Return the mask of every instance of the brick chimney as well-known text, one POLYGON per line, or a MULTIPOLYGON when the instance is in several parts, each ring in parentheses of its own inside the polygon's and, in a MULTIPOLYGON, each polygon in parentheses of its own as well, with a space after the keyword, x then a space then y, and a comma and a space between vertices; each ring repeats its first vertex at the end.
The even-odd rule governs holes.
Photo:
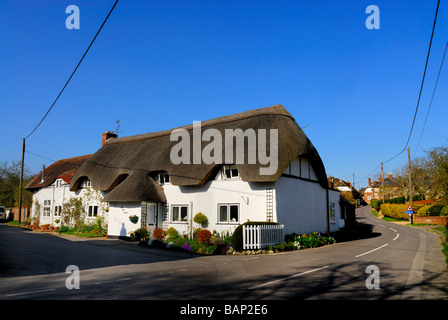
POLYGON ((117 134, 114 133, 110 131, 107 131, 102 134, 102 146, 104 145, 105 141, 111 138, 117 138, 117 134))
POLYGON ((392 172, 389 172, 388 175, 388 179, 392 180, 393 179, 393 175, 392 172))
POLYGON ((45 164, 42 165, 41 178, 41 183, 43 183, 45 179, 45 164))
POLYGON ((368 185, 370 188, 371 184, 371 179, 369 176, 368 181, 368 185))

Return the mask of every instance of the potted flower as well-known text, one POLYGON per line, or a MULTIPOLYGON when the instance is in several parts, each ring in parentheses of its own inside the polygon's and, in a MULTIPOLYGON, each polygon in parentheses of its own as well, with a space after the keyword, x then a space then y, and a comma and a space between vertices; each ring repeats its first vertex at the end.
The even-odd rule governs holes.
POLYGON ((134 224, 136 224, 138 221, 138 216, 134 215, 130 216, 129 215, 129 220, 134 224))

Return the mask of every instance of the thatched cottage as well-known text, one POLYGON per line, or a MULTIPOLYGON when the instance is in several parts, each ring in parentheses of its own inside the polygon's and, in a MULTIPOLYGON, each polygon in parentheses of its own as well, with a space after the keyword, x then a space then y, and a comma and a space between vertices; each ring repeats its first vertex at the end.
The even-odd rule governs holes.
POLYGON ((195 136, 195 124, 164 131, 119 138, 109 138, 100 149, 82 164, 71 181, 70 190, 75 192, 84 181, 90 181, 92 188, 105 194, 104 201, 109 202, 108 223, 108 237, 126 237, 141 226, 149 229, 174 227, 180 234, 189 234, 200 225, 194 222, 194 216, 200 212, 207 217, 206 229, 219 232, 232 232, 238 225, 248 221, 274 221, 285 225, 286 233, 326 232, 336 230, 343 224, 339 204, 339 193, 328 188, 326 172, 319 154, 291 115, 280 105, 254 110, 201 122, 201 128, 204 133, 199 139, 185 140, 190 149, 180 148, 181 138, 186 135, 195 136), (244 157, 235 142, 231 148, 210 148, 211 143, 216 143, 220 136, 226 144, 242 137, 244 157), (252 133, 266 133, 264 142, 258 135, 255 148, 252 133), (201 152, 207 150, 213 149, 208 158, 201 158, 201 152), (275 161, 267 164, 266 156, 276 154, 275 161), (225 135, 233 130, 241 134, 230 138, 225 135), (173 150, 182 159, 173 159, 173 150), (263 149, 264 154, 257 154, 257 147, 263 149), (206 131, 211 134, 205 138, 206 131))

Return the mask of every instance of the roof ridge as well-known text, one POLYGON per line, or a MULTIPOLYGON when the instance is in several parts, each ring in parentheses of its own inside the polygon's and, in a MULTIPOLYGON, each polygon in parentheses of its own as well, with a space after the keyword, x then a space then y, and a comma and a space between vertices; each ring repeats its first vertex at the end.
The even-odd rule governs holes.
MULTIPOLYGON (((259 116, 270 115, 277 115, 290 117, 294 122, 295 120, 292 116, 281 104, 271 106, 262 108, 254 109, 234 114, 219 117, 210 119, 209 120, 201 121, 201 127, 205 127, 242 120, 259 116)), ((183 126, 165 130, 147 133, 124 137, 118 138, 111 138, 105 141, 105 145, 112 144, 134 142, 140 141, 163 136, 170 135, 173 130, 178 129, 193 130, 193 124, 183 126)))

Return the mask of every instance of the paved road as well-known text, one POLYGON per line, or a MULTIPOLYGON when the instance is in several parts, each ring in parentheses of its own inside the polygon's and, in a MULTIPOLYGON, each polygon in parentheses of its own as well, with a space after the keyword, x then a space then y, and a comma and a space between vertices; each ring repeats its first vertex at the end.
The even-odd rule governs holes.
POLYGON ((35 233, 0 224, 0 299, 153 299, 189 299, 245 300, 310 299, 374 299, 448 299, 448 274, 441 248, 439 234, 382 221, 371 215, 369 206, 357 210, 357 221, 374 226, 372 237, 323 247, 279 254, 248 256, 202 256, 156 249, 145 248, 118 240, 86 240, 75 237, 62 237, 50 234, 35 233), (68 265, 76 265, 80 271, 80 289, 67 290, 66 279, 73 274, 64 273, 68 265), (365 271, 370 265, 377 271, 372 274, 380 276, 369 284, 380 285, 378 289, 367 289, 365 280, 373 275, 365 271))

